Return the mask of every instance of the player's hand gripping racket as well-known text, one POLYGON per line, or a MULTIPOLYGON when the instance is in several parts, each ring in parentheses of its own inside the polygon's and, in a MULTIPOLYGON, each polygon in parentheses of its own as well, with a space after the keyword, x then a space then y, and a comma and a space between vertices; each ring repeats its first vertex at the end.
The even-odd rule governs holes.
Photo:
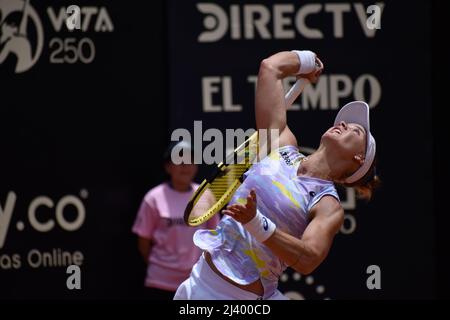
MULTIPOLYGON (((196 226, 205 222, 222 209, 231 199, 236 190, 241 184, 244 173, 250 168, 258 153, 258 135, 256 131, 252 136, 248 138, 245 142, 235 149, 233 153, 228 155, 225 161, 217 165, 211 176, 203 181, 190 200, 185 210, 184 217, 185 223, 190 226, 196 226)), ((309 83, 309 79, 299 78, 285 96, 286 106, 289 107, 293 103, 303 90, 305 86, 309 83)))

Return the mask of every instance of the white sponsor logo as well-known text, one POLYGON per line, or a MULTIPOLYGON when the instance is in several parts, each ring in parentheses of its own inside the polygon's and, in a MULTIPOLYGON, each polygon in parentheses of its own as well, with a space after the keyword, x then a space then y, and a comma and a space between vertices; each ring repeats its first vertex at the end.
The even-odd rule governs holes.
POLYGON ((0 0, 0 65, 11 55, 15 56, 17 60, 14 71, 16 73, 21 73, 27 71, 36 63, 40 56, 43 48, 44 36, 41 20, 34 8, 30 5, 29 0, 0 0), (31 41, 30 33, 34 35, 35 40, 31 41))
MULTIPOLYGON (((342 102, 349 99, 366 101, 372 109, 377 106, 382 96, 382 88, 378 79, 373 74, 362 74, 354 78, 344 74, 328 74, 321 76, 316 84, 310 85, 305 88, 297 102, 292 105, 288 110, 337 110, 342 106, 342 102)), ((229 76, 206 76, 201 78, 202 100, 202 108, 203 112, 239 112, 243 111, 243 104, 236 100, 233 89, 233 79, 229 76)), ((247 90, 255 90, 256 86, 257 76, 252 75, 247 77, 247 83, 251 85, 247 90)), ((291 87, 296 80, 294 77, 284 79, 284 84, 285 88, 291 87)), ((242 86, 239 90, 243 90, 242 86)))
MULTIPOLYGON (((38 232, 48 232, 52 230, 57 226, 65 231, 72 232, 81 228, 85 220, 86 214, 86 209, 81 199, 87 198, 87 190, 81 190, 80 197, 73 195, 67 195, 55 201, 47 196, 39 196, 31 200, 28 206, 27 214, 29 227, 38 232), (75 208, 75 219, 69 220, 65 215, 65 210, 69 207, 75 208)), ((7 236, 17 200, 17 196, 14 191, 10 191, 7 195, 5 203, 0 205, 0 248, 3 248, 7 236)), ((16 221, 16 227, 18 231, 23 231, 26 227, 25 223, 21 221, 16 221)))
POLYGON ((53 27, 56 32, 60 32, 65 24, 67 28, 67 20, 71 21, 79 15, 78 19, 81 27, 81 31, 86 32, 90 31, 101 32, 114 32, 114 27, 112 21, 107 9, 104 7, 99 7, 87 6, 85 7, 71 6, 69 7, 60 7, 58 11, 52 7, 47 7, 47 13, 53 27), (75 15, 68 16, 68 12, 72 13, 74 8, 75 7, 75 15), (73 10, 69 10, 70 7, 73 10))
POLYGON ((299 273, 288 269, 280 276, 281 287, 283 287, 285 283, 295 283, 296 290, 285 291, 282 293, 291 300, 296 300, 319 299, 328 300, 330 299, 326 290, 325 286, 319 282, 317 280, 314 275, 303 276, 299 273), (310 290, 303 290, 307 288, 310 290))
POLYGON ((15 270, 20 269, 24 265, 34 269, 41 268, 55 268, 68 266, 73 264, 82 265, 84 258, 83 253, 77 250, 73 252, 61 249, 62 248, 55 248, 44 251, 34 248, 23 254, 16 253, 10 254, 0 254, 0 270, 15 270))
MULTIPOLYGON (((377 28, 369 28, 368 20, 373 21, 373 17, 368 18, 365 6, 361 3, 345 3, 305 4, 297 8, 292 4, 275 4, 271 6, 260 4, 233 4, 225 8, 215 3, 197 3, 197 10, 204 15, 203 24, 204 30, 198 35, 198 42, 218 42, 228 34, 232 40, 248 39, 295 39, 299 35, 308 39, 324 39, 325 35, 323 30, 306 23, 311 16, 318 15, 325 17, 326 21, 321 21, 321 24, 333 24, 333 38, 341 38, 345 37, 344 20, 349 18, 358 20, 360 24, 362 33, 366 38, 374 38, 377 28)), ((384 2, 380 2, 375 5, 380 10, 376 10, 376 19, 380 21, 384 6, 384 2)))
MULTIPOLYGON (((48 45, 49 51, 49 62, 53 64, 69 64, 80 63, 87 64, 92 63, 96 55, 96 50, 94 41, 86 35, 93 32, 97 33, 114 32, 114 26, 111 18, 106 8, 90 6, 80 7, 74 5, 67 7, 47 7, 46 12, 49 23, 53 29, 53 35, 67 30, 73 32, 71 37, 54 37, 49 29, 44 33, 49 39, 48 45)), ((44 34, 43 25, 37 12, 28 0, 0 0, 0 66, 13 54, 16 58, 15 73, 20 73, 30 70, 36 63, 40 57, 44 46, 44 34)))

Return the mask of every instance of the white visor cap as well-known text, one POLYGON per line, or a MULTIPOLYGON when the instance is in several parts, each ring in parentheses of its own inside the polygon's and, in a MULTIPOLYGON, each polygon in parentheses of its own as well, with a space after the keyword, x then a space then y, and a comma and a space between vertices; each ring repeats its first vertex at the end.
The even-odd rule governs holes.
POLYGON ((369 108, 368 104, 362 101, 354 101, 349 103, 342 107, 335 118, 334 125, 336 125, 343 121, 347 123, 355 123, 361 125, 365 129, 366 133, 366 147, 365 158, 364 162, 360 168, 350 176, 346 178, 344 182, 350 184, 355 182, 359 180, 365 176, 369 170, 374 160, 376 152, 376 144, 375 140, 370 131, 369 108))

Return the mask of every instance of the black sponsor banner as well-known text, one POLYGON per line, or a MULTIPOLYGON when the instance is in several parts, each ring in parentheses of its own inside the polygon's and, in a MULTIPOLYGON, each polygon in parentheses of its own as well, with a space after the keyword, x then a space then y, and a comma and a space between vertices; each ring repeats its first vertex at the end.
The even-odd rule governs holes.
MULTIPOLYGON (((355 200, 353 190, 339 190, 346 212, 345 222, 326 261, 312 275, 304 276, 288 270, 280 280, 280 289, 294 299, 397 298, 433 298, 434 272, 431 184, 432 180, 429 26, 430 4, 424 1, 378 3, 381 13, 380 30, 367 29, 367 21, 378 9, 367 14, 367 8, 374 2, 260 1, 231 2, 159 1, 136 4, 105 1, 48 1, 0 0, 0 134, 2 145, 0 160, 0 299, 31 298, 140 298, 145 269, 130 229, 142 196, 164 177, 159 157, 174 129, 185 128, 194 134, 194 120, 201 121, 201 133, 212 127, 220 130, 255 127, 253 110, 255 81, 260 60, 280 50, 309 49, 318 52, 327 67, 318 85, 307 89, 288 114, 289 123, 303 147, 314 148, 318 146, 321 133, 330 126, 339 107, 354 99, 365 99, 372 107, 372 128, 378 144, 379 171, 384 184, 369 205, 355 200), (79 29, 68 31, 64 13, 71 4, 79 7, 79 29), (66 267, 79 264, 81 275, 81 289, 69 289, 67 279, 78 271, 66 267), (367 280, 379 270, 381 289, 368 290, 367 280), (170 133, 167 129, 167 98, 170 105, 170 133)), ((74 17, 77 7, 67 15, 74 17)))
POLYGON ((294 299, 407 298, 428 298, 433 296, 434 278, 432 192, 432 167, 429 29, 430 5, 424 1, 412 1, 407 4, 391 1, 378 2, 286 1, 169 1, 167 5, 170 90, 171 130, 183 128, 189 131, 192 139, 202 139, 206 129, 216 128, 225 134, 225 129, 254 128, 254 91, 257 72, 261 60, 278 51, 297 49, 309 49, 317 52, 325 65, 325 71, 316 85, 307 88, 288 113, 289 126, 296 135, 301 146, 307 150, 317 148, 322 133, 331 126, 339 108, 351 100, 365 100, 371 107, 371 127, 377 141, 378 171, 383 183, 370 204, 357 200, 353 189, 339 189, 341 200, 346 212, 344 225, 338 235, 327 259, 312 275, 304 276, 289 270, 280 278, 280 289, 294 299), (380 282, 375 286, 377 274, 380 282))
POLYGON ((72 299, 79 298, 138 297, 143 286, 145 267, 138 254, 136 240, 131 233, 131 226, 142 198, 147 190, 160 182, 164 175, 160 158, 167 142, 167 112, 164 106, 164 87, 162 57, 162 2, 131 4, 107 1, 45 1, 1 0, 0 5, 0 109, 2 150, 0 160, 0 299, 40 298, 72 299), (68 284, 75 284, 75 279, 66 281, 78 271, 66 269, 71 265, 79 265, 81 288, 69 288, 68 284), (79 12, 79 28, 69 32, 65 19, 75 16, 79 12), (70 5, 76 5, 75 11, 66 11, 70 5))

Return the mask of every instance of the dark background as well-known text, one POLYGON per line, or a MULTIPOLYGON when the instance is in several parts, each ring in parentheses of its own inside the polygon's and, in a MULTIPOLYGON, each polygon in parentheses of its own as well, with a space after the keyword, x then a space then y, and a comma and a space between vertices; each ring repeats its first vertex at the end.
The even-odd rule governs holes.
MULTIPOLYGON (((202 27, 202 16, 195 8, 195 1, 155 1, 150 2, 78 1, 79 6, 105 7, 114 25, 113 32, 95 32, 93 26, 86 31, 54 31, 47 14, 47 7, 59 8, 74 3, 67 1, 30 1, 42 21, 44 32, 44 47, 38 62, 27 72, 14 74, 15 59, 10 56, 0 67, 0 138, 0 203, 3 210, 8 193, 13 191, 17 197, 5 244, 0 250, 0 256, 21 254, 22 266, 18 269, 0 269, 0 298, 5 299, 91 299, 102 298, 141 299, 145 267, 137 251, 135 237, 129 232, 144 193, 164 179, 160 156, 169 141, 172 129, 183 127, 192 130, 194 120, 202 120, 205 128, 254 128, 252 109, 253 97, 252 87, 245 83, 246 75, 256 75, 260 60, 277 51, 298 48, 310 48, 319 53, 327 67, 325 74, 347 74, 353 79, 363 73, 373 74, 383 86, 381 100, 372 112, 372 128, 377 141, 380 174, 384 184, 370 204, 359 203, 350 213, 357 220, 357 229, 350 235, 339 234, 328 259, 314 274, 314 286, 292 279, 280 286, 285 291, 299 291, 306 299, 323 299, 315 290, 315 285, 325 285, 327 297, 334 299, 415 299, 448 298, 448 210, 444 206, 447 169, 444 157, 447 133, 444 126, 438 125, 446 105, 444 74, 448 74, 448 52, 443 45, 448 28, 445 24, 445 1, 385 1, 381 30, 371 40, 364 37, 353 9, 345 19, 344 39, 333 39, 329 15, 311 16, 307 23, 323 30, 326 38, 318 40, 299 38, 288 40, 231 40, 226 37, 219 42, 206 45, 197 43, 196 38, 202 27), (86 218, 81 228, 73 232, 64 231, 57 225, 48 233, 37 232, 29 225, 27 214, 30 202, 38 196, 47 195, 55 204, 66 195, 79 196, 82 189, 89 191, 87 198, 81 200, 86 210, 86 218), (81 250, 85 258, 82 267, 82 290, 67 291, 65 267, 33 269, 26 265, 26 255, 33 248, 43 251, 59 248, 69 251, 81 250), (241 113, 203 114, 201 107, 201 76, 230 75, 235 82, 232 98, 244 107, 241 113), (96 55, 92 64, 51 64, 49 40, 55 38, 90 38, 95 44, 96 55), (380 265, 382 276, 382 290, 367 290, 365 269, 372 264, 380 265), (24 221, 24 231, 15 228, 18 221, 24 221)), ((301 143, 309 147, 317 147, 320 133, 330 125, 336 114, 335 110, 319 111, 307 110, 289 112, 290 125, 301 134, 301 143)), ((43 207, 36 214, 44 220, 53 218, 55 210, 43 207)), ((68 221, 76 215, 69 206, 66 213, 68 221)), ((352 100, 351 96, 340 99, 340 106, 352 100)), ((215 2, 228 9, 229 2, 215 2)), ((269 9, 273 2, 263 2, 269 9)))

